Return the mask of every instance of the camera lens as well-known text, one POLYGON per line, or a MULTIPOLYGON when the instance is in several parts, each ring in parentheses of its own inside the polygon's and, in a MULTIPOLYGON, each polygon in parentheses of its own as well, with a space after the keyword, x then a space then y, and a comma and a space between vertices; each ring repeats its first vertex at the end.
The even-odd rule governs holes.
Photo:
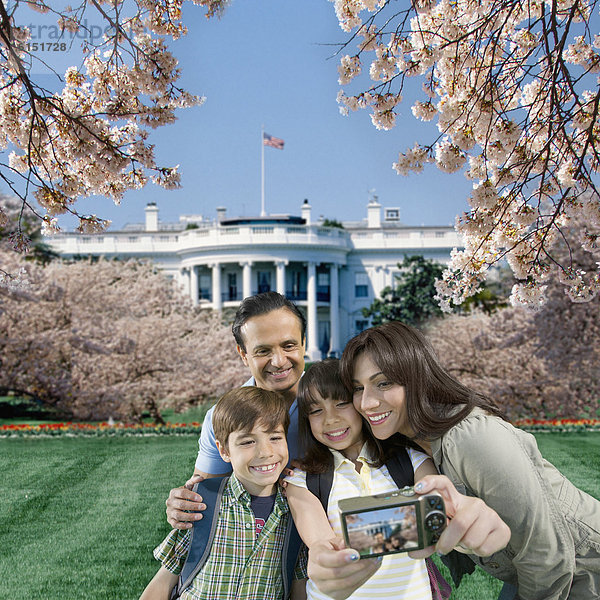
POLYGON ((428 530, 432 531, 436 531, 442 529, 445 525, 446 521, 446 517, 443 513, 438 511, 435 511, 428 514, 425 519, 425 526, 428 530))

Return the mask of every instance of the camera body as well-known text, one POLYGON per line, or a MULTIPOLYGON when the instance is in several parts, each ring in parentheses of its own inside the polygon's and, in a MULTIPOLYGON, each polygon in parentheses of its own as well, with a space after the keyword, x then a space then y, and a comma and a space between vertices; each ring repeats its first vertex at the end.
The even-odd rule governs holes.
POLYGON ((445 505, 442 496, 436 493, 424 495, 415 495, 413 487, 408 486, 401 489, 376 495, 343 499, 338 502, 346 545, 359 551, 360 557, 364 558, 421 549, 435 544, 439 538, 446 525, 445 505))

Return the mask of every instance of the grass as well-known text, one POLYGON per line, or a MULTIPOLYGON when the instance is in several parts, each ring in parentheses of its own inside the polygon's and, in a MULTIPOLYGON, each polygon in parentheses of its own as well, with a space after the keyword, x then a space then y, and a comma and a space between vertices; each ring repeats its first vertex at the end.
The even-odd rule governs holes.
POLYGON ((9 439, 0 441, 0 452, 3 458, 2 499, 0 506, 1 587, 13 600, 30 598, 92 600, 137 598, 157 568, 150 552, 169 530, 164 514, 164 502, 169 489, 184 482, 192 471, 197 445, 195 436, 158 438, 84 439, 9 439))
MULTIPOLYGON (((164 503, 169 489, 184 482, 192 471, 198 440, 193 436, 166 436, 147 438, 21 438, 0 440, 0 454, 2 458, 2 496, 0 502, 0 587, 11 600, 35 598, 77 600, 127 600, 137 598, 158 567, 151 553, 169 529, 164 514, 164 503)), ((584 490, 600 498, 600 483, 594 475, 600 467, 600 436, 596 433, 564 433, 536 435, 543 454, 584 490), (582 456, 586 456, 586 467, 581 466, 582 456)), ((476 571, 453 593, 452 600, 496 600, 501 584, 481 571, 476 571)))

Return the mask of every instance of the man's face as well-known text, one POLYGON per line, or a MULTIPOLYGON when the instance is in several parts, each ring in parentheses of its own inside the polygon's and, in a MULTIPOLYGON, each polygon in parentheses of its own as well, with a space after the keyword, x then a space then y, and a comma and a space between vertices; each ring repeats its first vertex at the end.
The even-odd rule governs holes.
POLYGON ((282 393, 289 398, 295 397, 299 380, 303 372, 305 364, 304 359, 305 345, 302 339, 300 320, 286 308, 281 308, 249 319, 241 328, 241 333, 245 342, 245 352, 238 344, 237 349, 245 365, 249 367, 258 387, 282 393))

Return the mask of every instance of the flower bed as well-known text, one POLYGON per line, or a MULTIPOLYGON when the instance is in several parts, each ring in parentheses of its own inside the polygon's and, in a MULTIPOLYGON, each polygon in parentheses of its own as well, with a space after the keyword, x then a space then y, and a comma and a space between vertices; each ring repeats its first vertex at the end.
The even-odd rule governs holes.
POLYGON ((582 419, 553 419, 549 420, 537 419, 522 419, 516 420, 513 424, 518 427, 530 432, 547 432, 551 433, 558 432, 598 431, 600 431, 600 419, 591 419, 586 418, 582 419))
POLYGON ((41 437, 69 436, 73 437, 82 436, 146 436, 169 435, 198 435, 202 425, 196 422, 188 423, 168 423, 164 425, 156 424, 110 424, 106 422, 95 424, 66 422, 59 423, 35 425, 19 424, 0 425, 0 437, 24 437, 28 436, 41 437))
MULTIPOLYGON (((147 424, 110 424, 106 422, 96 424, 65 422, 39 425, 17 424, 0 425, 0 438, 30 436, 34 437, 79 436, 146 436, 169 435, 199 435, 201 428, 201 424, 197 422, 187 423, 147 424)), ((534 419, 519 419, 512 424, 529 432, 559 432, 600 431, 600 419, 554 419, 550 420, 534 419)))

